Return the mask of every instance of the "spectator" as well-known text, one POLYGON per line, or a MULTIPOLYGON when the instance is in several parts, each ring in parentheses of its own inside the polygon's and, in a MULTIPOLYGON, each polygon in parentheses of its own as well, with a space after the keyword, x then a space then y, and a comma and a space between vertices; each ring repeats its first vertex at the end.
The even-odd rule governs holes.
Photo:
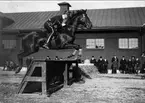
POLYGON ((124 56, 122 56, 122 59, 120 61, 120 65, 119 69, 121 73, 126 73, 127 72, 126 68, 127 64, 127 62, 124 56))
POLYGON ((108 60, 106 59, 104 59, 104 73, 108 73, 108 60))
POLYGON ((129 74, 132 73, 132 63, 130 58, 127 63, 127 70, 129 74))
POLYGON ((138 74, 140 69, 140 63, 141 63, 139 59, 140 58, 136 58, 136 61, 135 72, 136 73, 138 74))
POLYGON ((59 60, 58 56, 55 56, 55 60, 59 60))
POLYGON ((6 61, 4 66, 3 71, 9 70, 8 69, 9 61, 6 61))
POLYGON ((145 61, 142 65, 141 73, 145 73, 145 61))
POLYGON ((101 73, 103 73, 104 67, 104 61, 101 55, 100 57, 97 63, 98 63, 98 71, 101 73))
POLYGON ((52 59, 48 56, 47 55, 46 60, 50 60, 52 59))
POLYGON ((111 67, 112 69, 112 73, 114 74, 115 73, 116 74, 118 67, 118 59, 116 55, 115 54, 111 61, 112 63, 111 67))
POLYGON ((63 60, 63 58, 60 58, 60 60, 63 60))
POLYGON ((135 71, 135 67, 136 63, 135 56, 132 56, 131 59, 132 71, 131 71, 134 75, 135 71))
POLYGON ((96 66, 97 63, 95 58, 94 57, 93 55, 90 61, 90 63, 94 64, 96 66))

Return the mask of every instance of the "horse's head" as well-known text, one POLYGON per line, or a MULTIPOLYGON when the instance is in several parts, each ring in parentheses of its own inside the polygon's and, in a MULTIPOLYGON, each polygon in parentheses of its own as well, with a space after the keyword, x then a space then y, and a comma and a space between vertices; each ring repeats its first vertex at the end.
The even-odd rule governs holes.
POLYGON ((85 28, 90 29, 92 27, 92 23, 89 18, 86 12, 88 10, 79 10, 77 11, 78 15, 78 25, 84 26, 82 27, 85 28))

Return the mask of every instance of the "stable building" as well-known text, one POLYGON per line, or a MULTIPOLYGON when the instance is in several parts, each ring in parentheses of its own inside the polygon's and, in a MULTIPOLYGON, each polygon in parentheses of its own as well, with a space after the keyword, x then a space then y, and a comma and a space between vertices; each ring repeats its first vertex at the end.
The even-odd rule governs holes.
MULTIPOLYGON (((93 25, 93 28, 89 30, 78 30, 76 33, 76 43, 81 45, 83 48, 83 59, 90 58, 94 55, 97 60, 101 55, 104 58, 108 59, 109 63, 111 62, 111 59, 113 55, 118 55, 116 56, 120 59, 123 55, 124 56, 128 59, 129 58, 133 55, 139 58, 142 52, 145 51, 145 26, 143 25, 145 22, 145 7, 137 7, 133 8, 127 8, 105 9, 91 9, 87 10, 87 13, 93 25)), ((16 62, 17 62, 17 55, 22 48, 21 45, 21 41, 22 35, 26 35, 31 32, 34 31, 40 32, 43 28, 43 24, 50 18, 56 15, 60 15, 66 10, 70 10, 68 9, 72 6, 68 3, 64 2, 57 4, 61 7, 59 11, 33 12, 13 13, 0 13, 0 59, 0 65, 3 65, 6 60, 12 60, 16 62)), ((54 56, 65 57, 70 54, 73 50, 40 50, 40 52, 33 54, 34 58, 44 58, 48 55, 54 57, 54 56)))

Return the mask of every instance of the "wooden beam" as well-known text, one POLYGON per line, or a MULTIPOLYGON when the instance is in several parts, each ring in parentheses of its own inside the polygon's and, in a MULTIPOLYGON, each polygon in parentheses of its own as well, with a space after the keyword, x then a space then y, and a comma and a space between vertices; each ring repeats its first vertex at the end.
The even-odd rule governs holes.
POLYGON ((45 77, 34 77, 26 76, 25 81, 26 82, 27 81, 40 82, 45 82, 45 77))

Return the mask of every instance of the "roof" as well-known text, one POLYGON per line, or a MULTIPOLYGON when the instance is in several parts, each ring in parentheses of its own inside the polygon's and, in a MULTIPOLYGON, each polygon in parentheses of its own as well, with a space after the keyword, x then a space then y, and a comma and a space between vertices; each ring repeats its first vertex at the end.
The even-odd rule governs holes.
MULTIPOLYGON (((88 15, 93 24, 94 29, 95 28, 98 27, 118 27, 116 26, 123 27, 134 27, 143 25, 145 22, 145 7, 136 7, 134 8, 125 8, 107 9, 89 9, 87 12, 88 15)), ((6 16, 14 20, 16 22, 11 25, 10 25, 3 29, 37 29, 43 28, 43 26, 44 22, 48 20, 48 18, 52 17, 56 15, 58 15, 61 13, 58 11, 48 11, 44 12, 33 12, 15 13, 5 13, 6 16)))
POLYGON ((2 18, 4 26, 3 24, 3 28, 4 27, 7 25, 9 25, 15 22, 10 18, 6 16, 8 15, 3 14, 5 13, 0 12, 0 18, 2 18))
POLYGON ((17 13, 7 13, 6 15, 11 18, 16 22, 14 23, 13 24, 8 26, 5 28, 3 29, 32 29, 43 28, 44 21, 45 23, 48 19, 49 18, 50 18, 56 15, 59 15, 59 11, 51 11, 47 12, 33 12, 17 13))

